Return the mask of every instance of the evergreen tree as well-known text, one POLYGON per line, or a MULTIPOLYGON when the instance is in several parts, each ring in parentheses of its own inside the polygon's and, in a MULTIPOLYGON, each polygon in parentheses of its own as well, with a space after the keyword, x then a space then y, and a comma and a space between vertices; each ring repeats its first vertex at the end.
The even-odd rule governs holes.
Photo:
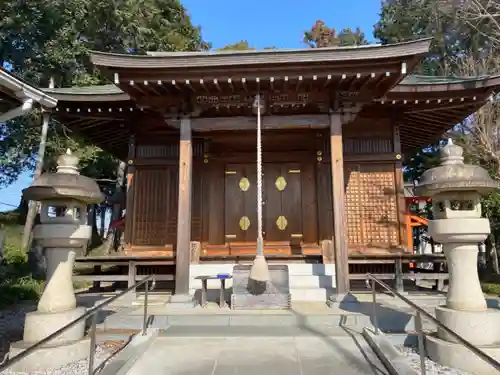
POLYGON ((342 29, 338 34, 335 28, 331 28, 326 25, 324 21, 318 20, 315 23, 309 31, 304 32, 303 42, 313 48, 317 48, 341 46, 349 46, 364 45, 369 44, 364 35, 358 27, 354 31, 349 28, 342 29))

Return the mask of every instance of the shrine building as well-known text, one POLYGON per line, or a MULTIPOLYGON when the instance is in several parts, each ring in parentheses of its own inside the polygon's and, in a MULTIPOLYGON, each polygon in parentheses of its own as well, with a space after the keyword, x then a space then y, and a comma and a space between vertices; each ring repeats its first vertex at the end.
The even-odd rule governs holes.
POLYGON ((143 55, 91 52, 92 63, 109 76, 111 84, 99 86, 43 89, 58 102, 51 114, 71 131, 128 163, 125 224, 125 249, 113 257, 141 257, 176 264, 176 293, 186 293, 189 282, 189 271, 193 264, 238 263, 252 260, 256 250, 257 225, 256 188, 256 95, 260 95, 262 112, 263 226, 266 257, 270 263, 300 262, 335 263, 338 290, 349 290, 348 258, 356 254, 382 255, 408 252, 402 167, 403 156, 440 139, 443 133, 478 110, 500 86, 500 77, 428 77, 411 74, 429 51, 430 38, 388 45, 307 49, 193 52, 153 52, 143 55))

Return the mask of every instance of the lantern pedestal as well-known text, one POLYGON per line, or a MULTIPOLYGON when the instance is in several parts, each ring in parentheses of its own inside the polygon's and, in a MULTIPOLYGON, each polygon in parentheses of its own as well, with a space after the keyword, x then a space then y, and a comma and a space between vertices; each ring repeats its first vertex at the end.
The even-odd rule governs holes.
MULTIPOLYGON (((85 320, 75 326, 69 329, 60 335, 43 347, 38 349, 24 359, 12 366, 10 370, 14 372, 25 372, 44 371, 50 368, 59 368, 69 363, 78 361, 89 356, 90 338, 84 338, 85 328, 85 320)), ((11 344, 9 353, 9 357, 13 357, 61 328, 85 313, 86 309, 82 307, 78 307, 67 311, 59 312, 41 312, 37 311, 29 313, 26 316, 23 340, 11 344)))
MULTIPOLYGON (((43 247, 47 266, 45 287, 35 312, 28 313, 26 317, 23 340, 12 344, 9 353, 10 359, 28 348, 53 334, 65 326, 82 316, 87 310, 83 307, 77 307, 72 278, 74 264, 77 253, 81 253, 91 237, 91 227, 87 225, 87 204, 101 202, 103 197, 97 184, 92 180, 78 173, 78 159, 69 153, 58 158, 57 173, 44 173, 28 188, 23 191, 25 198, 43 203, 40 214, 41 224, 34 228, 33 237, 36 242, 43 247)), ((90 339, 84 337, 86 321, 82 320, 9 368, 13 372, 32 372, 58 368, 73 362, 87 358, 90 351, 90 339)))
MULTIPOLYGON (((490 178, 486 170, 478 166, 463 164, 463 149, 450 141, 441 151, 442 162, 440 166, 430 169, 423 174, 416 194, 432 197, 434 219, 428 222, 428 234, 437 242, 442 244, 449 270, 449 289, 445 306, 436 307, 436 319, 446 327, 471 344, 476 346, 492 357, 500 361, 500 309, 489 309, 481 288, 478 273, 478 260, 479 244, 485 240, 490 232, 489 220, 481 217, 481 196, 498 187, 497 183, 490 178)), ((437 363, 477 375, 498 374, 497 370, 475 354, 442 329, 438 328, 436 334, 427 336, 426 349, 428 356, 437 363)))

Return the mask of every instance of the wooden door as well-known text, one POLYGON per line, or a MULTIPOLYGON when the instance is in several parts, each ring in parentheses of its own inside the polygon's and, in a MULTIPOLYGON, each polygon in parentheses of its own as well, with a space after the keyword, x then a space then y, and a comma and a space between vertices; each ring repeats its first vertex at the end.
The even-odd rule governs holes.
POLYGON ((300 239, 302 235, 302 218, 301 195, 301 188, 300 165, 296 163, 282 163, 278 164, 264 164, 263 170, 264 174, 264 205, 263 210, 265 234, 264 239, 267 241, 292 241, 292 238, 300 239))
POLYGON ((257 218, 256 195, 256 164, 227 164, 225 172, 225 232, 226 242, 255 242, 257 237, 257 218))

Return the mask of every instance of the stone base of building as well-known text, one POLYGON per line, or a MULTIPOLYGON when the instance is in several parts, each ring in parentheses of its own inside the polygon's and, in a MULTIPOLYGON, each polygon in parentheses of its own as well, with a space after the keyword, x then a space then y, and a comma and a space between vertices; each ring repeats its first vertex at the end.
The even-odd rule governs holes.
MULTIPOLYGON (((473 353, 463 345, 446 341, 433 336, 427 336, 426 341, 426 349, 428 357, 437 363, 469 373, 479 375, 491 375, 498 374, 498 371, 482 359, 473 353)), ((480 349, 498 361, 500 361, 500 345, 494 345, 490 346, 479 346, 480 349)))
MULTIPOLYGON (((71 342, 67 342, 63 344, 57 343, 40 348, 12 366, 8 369, 13 372, 22 372, 29 373, 37 371, 45 371, 49 369, 54 369, 59 368, 71 363, 88 358, 90 351, 90 338, 85 338, 71 342)), ((10 345, 9 359, 29 348, 33 344, 23 341, 19 341, 10 345)))
POLYGON ((187 309, 194 308, 196 305, 196 301, 195 301, 193 296, 189 294, 174 294, 171 298, 168 304, 167 303, 168 308, 177 309, 187 309))
POLYGON ((236 265, 233 269, 233 292, 231 296, 231 309, 236 310, 287 309, 291 309, 291 298, 289 280, 289 270, 287 265, 282 265, 272 264, 268 266, 269 272, 270 280, 262 282, 252 280, 249 278, 251 269, 251 265, 236 265))

